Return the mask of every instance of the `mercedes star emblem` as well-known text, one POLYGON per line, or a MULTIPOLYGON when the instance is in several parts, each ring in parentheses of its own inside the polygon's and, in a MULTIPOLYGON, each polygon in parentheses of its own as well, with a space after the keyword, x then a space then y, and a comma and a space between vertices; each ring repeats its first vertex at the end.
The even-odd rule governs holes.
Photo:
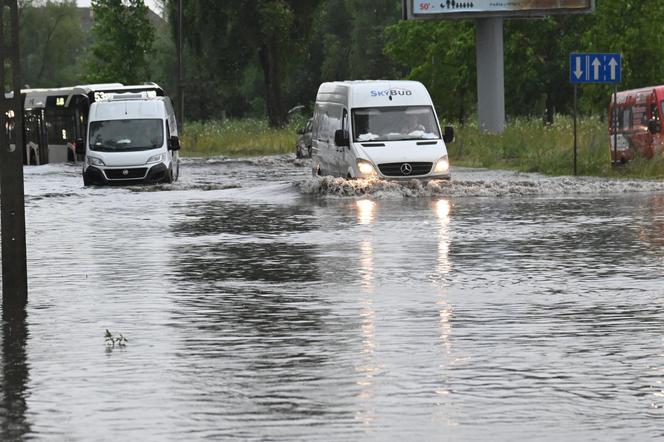
POLYGON ((413 168, 411 164, 407 163, 403 163, 400 169, 403 175, 409 175, 413 172, 413 168))
POLYGON ((126 176, 130 173, 129 172, 127 169, 124 169, 122 172, 123 175, 126 176))

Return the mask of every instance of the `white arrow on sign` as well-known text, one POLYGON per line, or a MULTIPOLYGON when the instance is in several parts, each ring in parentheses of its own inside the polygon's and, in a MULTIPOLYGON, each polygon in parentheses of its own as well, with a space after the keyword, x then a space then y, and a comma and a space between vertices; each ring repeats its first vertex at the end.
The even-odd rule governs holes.
POLYGON ((593 80, 599 80, 599 69, 601 65, 602 64, 598 58, 595 58, 592 64, 594 68, 594 75, 593 80))
POLYGON ((575 75, 577 79, 580 79, 583 73, 582 69, 581 68, 581 64, 582 60, 581 57, 576 57, 576 69, 574 72, 575 75))
POLYGON ((615 80, 616 78, 616 69, 618 65, 618 63, 615 58, 611 58, 611 60, 609 64, 611 69, 611 80, 615 80))

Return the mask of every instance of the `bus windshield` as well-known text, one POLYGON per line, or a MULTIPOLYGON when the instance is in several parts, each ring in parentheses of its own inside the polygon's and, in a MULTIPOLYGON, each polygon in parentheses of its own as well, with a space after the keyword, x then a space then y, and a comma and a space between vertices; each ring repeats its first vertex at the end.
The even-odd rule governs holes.
POLYGON ((358 142, 375 141, 391 141, 421 139, 440 139, 440 133, 431 106, 409 106, 405 107, 381 107, 353 109, 353 127, 354 141, 358 142))
POLYGON ((117 151, 133 151, 148 150, 158 148, 162 146, 164 141, 164 131, 162 119, 129 119, 127 120, 118 120, 94 121, 90 123, 90 132, 89 137, 90 149, 94 151, 104 151, 108 152, 117 151))

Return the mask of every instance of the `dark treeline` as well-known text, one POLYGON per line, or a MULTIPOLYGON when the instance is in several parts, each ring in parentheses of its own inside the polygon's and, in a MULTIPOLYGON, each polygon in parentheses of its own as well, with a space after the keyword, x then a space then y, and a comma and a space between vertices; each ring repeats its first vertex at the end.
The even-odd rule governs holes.
MULTIPOLYGON (((462 122, 474 113, 476 106, 475 28, 473 21, 400 22, 401 0, 377 0, 370 2, 359 0, 272 0, 240 1, 190 0, 185 3, 185 39, 187 51, 187 114, 198 119, 215 118, 223 111, 233 116, 268 116, 273 124, 284 122, 286 110, 300 104, 310 107, 319 84, 324 81, 350 79, 408 78, 422 81, 430 90, 443 118, 462 122)), ((531 20, 508 20, 505 24, 506 107, 509 116, 537 116, 552 121, 554 113, 570 113, 574 92, 568 80, 569 52, 621 52, 623 56, 623 89, 664 83, 664 64, 658 61, 664 56, 664 35, 657 26, 664 18, 664 3, 660 0, 597 0, 597 11, 592 15, 557 16, 531 20)), ((611 86, 583 86, 579 92, 581 109, 587 113, 604 113, 608 102, 611 86)), ((174 11, 175 0, 168 0, 168 11, 174 11)))
MULTIPOLYGON (((186 115, 189 120, 206 120, 227 117, 267 117, 273 126, 285 123, 288 110, 300 104, 310 110, 319 84, 325 80, 410 78, 423 82, 430 90, 442 118, 462 122, 475 114, 476 102, 475 30, 473 21, 401 22, 401 0, 268 0, 241 1, 184 0, 184 18, 186 115)), ((531 20, 509 20, 505 22, 505 56, 506 102, 508 117, 535 116, 551 120, 554 114, 571 112, 573 90, 568 81, 569 52, 621 52, 623 56, 623 89, 664 83, 664 35, 657 26, 664 21, 664 3, 660 0, 597 0, 597 11, 591 15, 560 16, 531 20)), ((101 25, 95 24, 88 36, 81 31, 74 1, 54 2, 22 1, 23 71, 27 83, 35 87, 58 86, 86 81, 123 81, 115 76, 162 83, 170 94, 175 95, 175 70, 176 0, 162 0, 167 23, 150 33, 140 34, 145 8, 142 0, 95 0, 92 5, 107 12, 101 25), (108 36, 118 29, 134 34, 108 36), (113 66, 123 63, 122 53, 131 63, 124 63, 124 70, 113 66), (139 56, 128 59, 125 52, 132 51, 139 56), (121 13, 122 8, 127 8, 134 14, 121 13), (121 15, 120 23, 113 15, 121 15)), ((584 113, 604 114, 612 87, 592 85, 580 87, 580 107, 584 113)))

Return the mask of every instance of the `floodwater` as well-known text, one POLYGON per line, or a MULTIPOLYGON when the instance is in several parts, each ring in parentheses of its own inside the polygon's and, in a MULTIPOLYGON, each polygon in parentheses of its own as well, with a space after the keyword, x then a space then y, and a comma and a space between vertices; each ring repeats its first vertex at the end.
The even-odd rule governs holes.
POLYGON ((402 440, 651 440, 664 437, 664 183, 544 176, 456 168, 451 183, 372 183, 310 178, 308 165, 285 156, 242 160, 185 160, 178 183, 166 186, 121 188, 83 188, 78 165, 51 165, 25 168, 30 293, 26 320, 3 328, 0 407, 0 439, 5 440, 402 440), (126 345, 107 346, 105 331, 127 338, 126 345))

